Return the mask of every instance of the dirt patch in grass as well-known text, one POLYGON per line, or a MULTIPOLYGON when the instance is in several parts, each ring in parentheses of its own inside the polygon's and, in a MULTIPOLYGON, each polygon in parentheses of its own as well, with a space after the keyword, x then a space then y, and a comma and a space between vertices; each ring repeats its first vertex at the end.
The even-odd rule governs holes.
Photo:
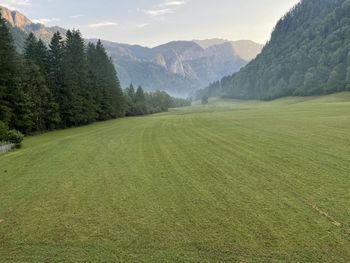
POLYGON ((336 226, 337 227, 341 227, 342 224, 336 220, 331 216, 329 214, 322 210, 318 207, 316 205, 312 205, 312 208, 320 214, 324 216, 332 222, 332 224, 336 226))

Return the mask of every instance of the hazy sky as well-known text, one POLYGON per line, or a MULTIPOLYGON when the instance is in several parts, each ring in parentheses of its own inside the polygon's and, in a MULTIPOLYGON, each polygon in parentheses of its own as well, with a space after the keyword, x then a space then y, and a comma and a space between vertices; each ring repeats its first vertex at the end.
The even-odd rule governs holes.
POLYGON ((39 21, 49 26, 57 25, 67 28, 75 28, 80 29, 86 38, 99 38, 119 42, 152 46, 175 40, 185 40, 215 38, 223 38, 231 40, 250 39, 262 43, 267 41, 274 26, 280 17, 300 0, 101 0, 97 1, 81 0, 0 0, 1 4, 20 11, 33 20, 39 21))

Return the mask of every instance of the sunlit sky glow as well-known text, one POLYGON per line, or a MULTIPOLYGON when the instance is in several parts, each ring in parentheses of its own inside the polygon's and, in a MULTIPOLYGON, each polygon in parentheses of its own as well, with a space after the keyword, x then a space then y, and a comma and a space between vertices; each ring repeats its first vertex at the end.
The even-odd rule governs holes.
POLYGON ((85 38, 99 38, 117 42, 153 46, 175 40, 185 40, 215 38, 222 38, 231 40, 250 39, 263 44, 269 39, 271 31, 280 17, 300 0, 101 0, 97 1, 81 0, 0 0, 0 4, 23 12, 26 16, 34 21, 50 26, 57 25, 66 28, 75 28, 81 30, 85 38))

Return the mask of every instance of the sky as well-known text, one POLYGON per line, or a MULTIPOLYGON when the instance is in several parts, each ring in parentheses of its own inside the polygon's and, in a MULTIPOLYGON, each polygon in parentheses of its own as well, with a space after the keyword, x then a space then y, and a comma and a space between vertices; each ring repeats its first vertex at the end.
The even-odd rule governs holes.
POLYGON ((219 38, 230 40, 237 40, 248 39, 264 44, 269 39, 275 23, 300 0, 98 0, 0 0, 0 4, 21 12, 33 21, 40 22, 48 26, 53 26, 57 25, 69 29, 80 29, 85 38, 99 38, 121 43, 137 44, 151 47, 175 40, 185 40, 219 38))

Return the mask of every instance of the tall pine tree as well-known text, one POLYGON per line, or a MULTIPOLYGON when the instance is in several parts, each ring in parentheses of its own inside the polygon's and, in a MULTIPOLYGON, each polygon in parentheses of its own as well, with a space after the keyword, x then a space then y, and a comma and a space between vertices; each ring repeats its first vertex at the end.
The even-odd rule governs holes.
POLYGON ((48 52, 42 41, 36 39, 36 37, 30 34, 26 42, 24 56, 26 60, 25 64, 25 68, 23 76, 24 90, 29 96, 31 103, 31 110, 33 119, 33 131, 40 131, 54 129, 59 124, 60 120, 58 113, 58 106, 55 102, 51 91, 48 86, 48 82, 47 78, 48 52))
POLYGON ((7 124, 9 124, 13 113, 12 112, 11 93, 15 88, 16 83, 15 80, 17 72, 17 68, 16 67, 17 61, 15 49, 13 45, 13 41, 9 31, 6 25, 6 21, 2 17, 0 12, 0 76, 0 120, 7 124))
POLYGON ((31 113, 29 108, 30 104, 29 97, 25 94, 21 85, 21 80, 20 75, 21 71, 19 67, 22 63, 15 51, 14 44, 5 20, 0 15, 0 88, 0 120, 12 129, 17 129, 23 132, 28 132, 31 128, 32 124, 31 117, 31 113))
POLYGON ((64 43, 61 36, 59 32, 58 32, 53 35, 53 37, 49 46, 50 48, 48 52, 48 80, 49 86, 51 90, 55 100, 59 106, 60 109, 63 104, 64 90, 64 73, 63 69, 64 55, 64 43))
POLYGON ((84 41, 79 31, 74 30, 67 32, 67 37, 64 58, 64 87, 61 115, 66 127, 86 124, 95 121, 95 116, 94 112, 90 107, 93 102, 92 95, 87 88, 87 64, 84 41))

